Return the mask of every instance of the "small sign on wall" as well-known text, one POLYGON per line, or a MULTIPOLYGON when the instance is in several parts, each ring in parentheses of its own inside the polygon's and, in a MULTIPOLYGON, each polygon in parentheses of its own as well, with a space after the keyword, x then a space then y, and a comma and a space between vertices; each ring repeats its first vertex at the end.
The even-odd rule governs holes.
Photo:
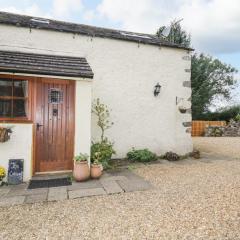
POLYGON ((9 160, 8 173, 8 184, 10 184, 14 185, 19 184, 23 182, 23 164, 24 160, 22 159, 11 159, 9 160))

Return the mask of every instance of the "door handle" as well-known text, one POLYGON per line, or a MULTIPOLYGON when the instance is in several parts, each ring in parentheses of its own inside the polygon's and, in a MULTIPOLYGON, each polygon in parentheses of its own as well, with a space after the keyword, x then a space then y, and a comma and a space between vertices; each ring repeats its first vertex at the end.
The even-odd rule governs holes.
POLYGON ((42 125, 38 123, 37 123, 36 127, 37 125, 37 130, 39 130, 39 128, 43 126, 44 125, 42 125))

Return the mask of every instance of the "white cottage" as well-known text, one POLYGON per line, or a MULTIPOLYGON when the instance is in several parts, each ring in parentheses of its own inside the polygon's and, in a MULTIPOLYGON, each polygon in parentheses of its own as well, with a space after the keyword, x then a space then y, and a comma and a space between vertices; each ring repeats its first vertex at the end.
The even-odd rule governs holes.
POLYGON ((191 130, 191 116, 190 49, 161 40, 152 35, 129 32, 26 16, 0 12, 0 126, 12 126, 13 132, 9 141, 0 144, 0 164, 7 168, 9 159, 24 159, 24 180, 28 180, 36 173, 72 170, 72 157, 80 152, 90 153, 91 140, 99 139, 99 132, 96 123, 91 117, 91 104, 94 99, 98 98, 112 110, 111 115, 114 125, 107 133, 108 138, 115 142, 116 158, 123 158, 132 147, 139 148, 148 148, 158 154, 162 154, 169 150, 182 154, 192 151, 191 130), (185 114, 179 111, 180 104, 187 108, 185 114), (159 94, 153 94, 159 83, 161 87, 159 94))

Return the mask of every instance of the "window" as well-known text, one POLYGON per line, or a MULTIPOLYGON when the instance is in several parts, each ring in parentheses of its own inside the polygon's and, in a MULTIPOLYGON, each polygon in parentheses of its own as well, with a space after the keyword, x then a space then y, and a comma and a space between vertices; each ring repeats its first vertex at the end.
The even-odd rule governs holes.
POLYGON ((29 83, 27 80, 6 78, 0 78, 0 119, 28 119, 28 107, 29 103, 28 94, 29 83))
POLYGON ((63 102, 63 91, 61 89, 55 88, 50 88, 48 93, 49 97, 49 103, 55 104, 59 104, 63 102))

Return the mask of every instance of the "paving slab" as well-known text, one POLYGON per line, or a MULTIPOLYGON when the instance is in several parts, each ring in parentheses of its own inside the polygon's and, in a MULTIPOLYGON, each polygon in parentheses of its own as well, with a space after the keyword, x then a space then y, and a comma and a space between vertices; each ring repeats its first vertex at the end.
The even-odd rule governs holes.
POLYGON ((0 198, 3 197, 9 193, 10 189, 11 188, 5 187, 1 187, 0 190, 0 198))
POLYGON ((8 185, 9 188, 17 190, 23 189, 27 189, 28 185, 29 184, 23 183, 22 184, 14 185, 8 185))
POLYGON ((100 188, 102 187, 100 181, 98 180, 89 180, 85 182, 72 182, 72 185, 67 186, 68 190, 71 190, 69 191, 74 190, 82 189, 95 188, 100 188))
POLYGON ((21 196, 26 195, 26 190, 24 189, 14 189, 10 188, 10 190, 7 195, 7 197, 21 196))
POLYGON ((108 176, 100 179, 100 181, 103 180, 116 181, 123 180, 121 181, 126 181, 129 179, 125 176, 124 176, 118 175, 120 176, 108 176))
POLYGON ((104 180, 100 180, 101 183, 103 187, 107 193, 108 194, 113 194, 125 192, 123 190, 116 181, 107 179, 102 179, 104 180))
POLYGON ((53 188, 49 188, 48 197, 48 201, 59 201, 66 200, 68 197, 67 191, 67 187, 55 187, 53 188))
POLYGON ((85 182, 73 182, 72 185, 68 186, 49 188, 27 189, 28 185, 27 183, 18 185, 14 185, 6 186, 0 188, 0 199, 1 201, 0 206, 4 206, 13 204, 30 203, 40 202, 47 201, 59 201, 64 200, 70 198, 70 199, 93 196, 111 194, 115 194, 119 193, 137 191, 146 190, 152 188, 151 184, 150 184, 142 178, 131 171, 127 169, 117 169, 119 170, 105 172, 101 178, 96 180, 89 180, 85 182))
POLYGON ((93 188, 91 189, 82 189, 70 191, 68 192, 69 196, 69 199, 73 199, 77 198, 93 196, 101 195, 105 195, 106 193, 103 188, 93 188))
POLYGON ((42 194, 46 194, 48 192, 48 188, 44 188, 32 189, 18 189, 16 190, 11 188, 7 195, 8 197, 13 196, 24 196, 29 195, 42 194))
POLYGON ((36 189, 28 189, 25 191, 25 195, 29 195, 40 194, 47 194, 49 189, 47 188, 38 188, 36 189))
POLYGON ((0 198, 0 206, 9 206, 19 204, 23 204, 25 199, 25 196, 15 196, 13 197, 8 197, 0 198))
POLYGON ((26 196, 25 201, 25 203, 33 203, 42 202, 47 200, 47 194, 34 194, 36 195, 32 195, 26 196))
POLYGON ((135 180, 131 181, 127 180, 129 181, 117 181, 120 186, 125 192, 142 191, 147 190, 152 188, 152 185, 148 182, 144 180, 135 180))

